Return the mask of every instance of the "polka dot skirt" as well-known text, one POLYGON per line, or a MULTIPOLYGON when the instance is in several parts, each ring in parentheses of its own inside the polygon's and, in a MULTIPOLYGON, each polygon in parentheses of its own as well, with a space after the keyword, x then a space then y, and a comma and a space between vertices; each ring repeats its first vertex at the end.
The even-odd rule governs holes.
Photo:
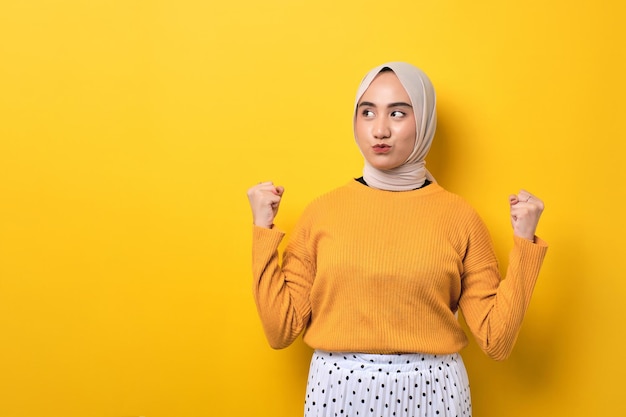
POLYGON ((464 364, 459 354, 443 355, 413 354, 397 354, 389 355, 316 351, 311 361, 305 401, 305 417, 394 417, 423 417, 427 416, 440 417, 471 417, 472 410, 468 378, 464 364))

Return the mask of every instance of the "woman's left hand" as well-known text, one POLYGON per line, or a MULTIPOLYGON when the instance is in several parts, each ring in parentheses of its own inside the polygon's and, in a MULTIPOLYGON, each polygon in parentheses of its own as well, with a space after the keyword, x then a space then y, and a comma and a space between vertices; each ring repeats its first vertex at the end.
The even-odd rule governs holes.
POLYGON ((525 190, 521 190, 517 195, 510 195, 509 198, 511 221, 515 235, 519 237, 534 241, 536 229, 541 215, 544 209, 544 204, 542 200, 525 190))

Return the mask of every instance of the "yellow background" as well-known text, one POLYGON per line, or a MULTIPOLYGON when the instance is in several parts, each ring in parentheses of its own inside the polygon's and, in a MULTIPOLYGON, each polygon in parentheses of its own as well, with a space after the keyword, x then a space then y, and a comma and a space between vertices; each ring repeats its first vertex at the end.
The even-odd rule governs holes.
POLYGON ((506 195, 524 187, 544 198, 547 207, 538 232, 551 246, 513 357, 502 363, 491 362, 472 344, 463 353, 471 377, 475 416, 610 416, 623 414, 624 347, 623 302, 626 285, 624 269, 625 85, 624 7, 620 1, 486 1, 437 0, 421 1, 167 0, 4 0, 0 5, 0 417, 149 416, 300 416, 310 351, 300 340, 282 352, 270 350, 264 338, 250 292, 250 216, 245 190, 255 182, 271 179, 287 188, 277 223, 288 232, 310 199, 359 175, 363 163, 352 137, 352 99, 361 76, 372 67, 387 60, 406 60, 423 68, 433 79, 439 98, 439 129, 427 164, 442 185, 468 199, 488 223, 504 266, 511 242, 506 195))

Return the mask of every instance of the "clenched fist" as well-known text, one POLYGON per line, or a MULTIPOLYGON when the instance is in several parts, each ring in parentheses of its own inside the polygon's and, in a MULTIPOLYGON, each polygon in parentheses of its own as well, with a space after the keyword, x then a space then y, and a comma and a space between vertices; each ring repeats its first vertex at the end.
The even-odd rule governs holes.
POLYGON ((272 228, 274 219, 276 217, 282 196, 284 192, 284 188, 281 186, 274 186, 272 181, 260 183, 250 188, 247 193, 253 216, 253 223, 258 226, 268 228, 272 228))
POLYGON ((521 190, 517 195, 510 195, 509 198, 511 221, 515 235, 529 240, 534 241, 536 229, 541 215, 544 209, 544 205, 543 201, 525 190, 521 190))

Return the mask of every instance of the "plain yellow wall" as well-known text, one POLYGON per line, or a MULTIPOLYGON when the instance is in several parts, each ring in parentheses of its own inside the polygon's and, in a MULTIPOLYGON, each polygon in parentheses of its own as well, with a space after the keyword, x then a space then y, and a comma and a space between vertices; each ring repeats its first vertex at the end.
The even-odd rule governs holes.
POLYGON ((250 216, 244 191, 255 182, 271 179, 287 187, 277 224, 289 232, 308 200, 361 174, 362 161, 352 138, 352 101, 359 80, 369 68, 388 60, 405 60, 422 67, 431 77, 439 95, 439 130, 427 165, 442 185, 468 199, 488 223, 504 268, 511 241, 506 196, 524 186, 545 199, 547 207, 539 231, 551 247, 516 349, 508 362, 491 362, 472 344, 463 353, 471 376, 475 416, 609 416, 623 414, 624 345, 623 300, 626 284, 623 261, 626 109, 624 7, 620 0, 576 1, 342 1, 245 0, 226 2, 191 0, 7 0, 0 3, 0 417, 244 416, 293 417, 301 414, 310 350, 300 340, 284 351, 271 351, 264 338, 251 296, 250 255, 250 216))

